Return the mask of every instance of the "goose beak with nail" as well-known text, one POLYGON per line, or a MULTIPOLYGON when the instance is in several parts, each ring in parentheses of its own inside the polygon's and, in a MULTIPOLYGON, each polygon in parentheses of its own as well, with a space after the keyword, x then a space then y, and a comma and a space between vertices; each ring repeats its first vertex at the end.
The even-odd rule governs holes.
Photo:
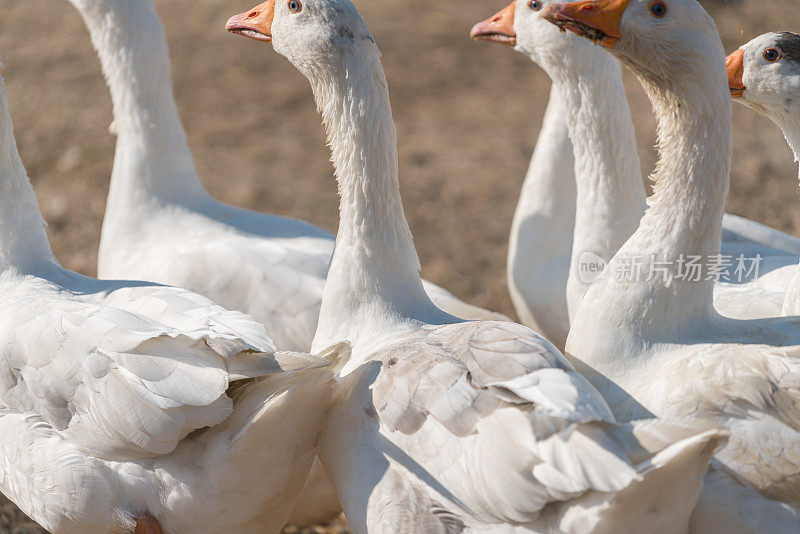
POLYGON ((470 37, 477 41, 495 42, 510 46, 516 46, 516 35, 514 27, 516 0, 501 11, 486 20, 475 25, 471 30, 470 37))
POLYGON ((542 10, 541 16, 563 30, 568 30, 580 36, 612 49, 621 37, 620 26, 624 12, 631 0, 586 0, 565 4, 550 4, 542 10))
POLYGON ((733 98, 742 98, 745 90, 746 89, 743 82, 744 60, 744 50, 740 49, 727 57, 726 62, 729 84, 730 93, 733 98))
POLYGON ((271 27, 274 15, 275 4, 275 0, 269 0, 252 9, 234 16, 229 19, 225 28, 228 32, 244 36, 249 38, 268 43, 272 41, 271 31, 271 27))

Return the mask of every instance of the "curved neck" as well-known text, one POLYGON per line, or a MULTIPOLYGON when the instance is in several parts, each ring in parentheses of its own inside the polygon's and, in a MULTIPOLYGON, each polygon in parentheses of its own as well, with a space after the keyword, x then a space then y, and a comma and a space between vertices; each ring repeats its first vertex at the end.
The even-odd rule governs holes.
POLYGON ((410 230, 404 215, 399 188, 395 125, 392 118, 387 85, 377 48, 371 42, 352 52, 346 52, 337 68, 316 70, 308 75, 327 133, 340 194, 340 223, 335 248, 323 298, 317 340, 326 339, 332 341, 351 338, 350 334, 375 317, 418 318, 420 312, 429 313, 434 309, 423 289, 419 273, 420 266, 410 230))
POLYGON ((697 281, 684 266, 695 257, 704 266, 720 253, 723 215, 728 194, 732 143, 731 126, 731 105, 720 45, 718 66, 711 62, 703 74, 668 81, 651 79, 642 74, 641 80, 657 114, 660 157, 654 177, 654 194, 638 230, 622 248, 609 266, 609 274, 599 287, 590 289, 592 300, 623 315, 622 322, 648 330, 646 334, 649 338, 690 331, 714 314, 712 299, 714 279, 704 270, 697 281), (636 275, 633 282, 614 273, 626 273, 631 262, 639 262, 645 275, 636 275), (671 273, 666 277, 655 270, 659 266, 668 268, 671 273), (647 272, 656 272, 648 281, 647 272))
POLYGON ((108 214, 119 214, 141 203, 164 202, 191 202, 206 195, 196 173, 172 91, 169 54, 165 35, 152 0, 71 0, 83 17, 100 60, 112 96, 115 126, 118 138, 110 189, 108 214))
POLYGON ((586 268, 586 254, 590 253, 608 262, 638 227, 646 206, 646 196, 637 149, 635 132, 621 74, 621 65, 611 55, 604 52, 587 55, 563 64, 552 73, 555 82, 564 95, 566 115, 575 154, 575 173, 577 186, 576 215, 572 259, 567 291, 570 316, 573 317, 592 279, 592 273, 580 271, 586 268))
POLYGON ((45 223, 40 213, 34 192, 23 165, 16 145, 4 82, 0 78, 0 271, 10 268, 26 271, 42 262, 57 263, 51 251, 45 228, 45 223))

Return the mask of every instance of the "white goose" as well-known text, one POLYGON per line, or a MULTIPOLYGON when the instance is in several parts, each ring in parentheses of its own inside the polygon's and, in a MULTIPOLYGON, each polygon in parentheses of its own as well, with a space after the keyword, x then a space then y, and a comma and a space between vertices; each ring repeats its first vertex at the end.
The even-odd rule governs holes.
MULTIPOLYGON (((589 285, 600 273, 583 270, 590 266, 600 266, 611 258, 636 229, 646 206, 645 193, 636 146, 635 133, 618 62, 607 53, 576 37, 557 35, 557 31, 538 16, 542 8, 553 0, 515 0, 511 5, 473 28, 471 36, 476 39, 514 45, 547 71, 553 81, 550 104, 516 213, 510 246, 509 283, 516 307, 523 301, 521 319, 539 327, 554 340, 564 342, 569 324, 565 310, 573 317, 589 285), (578 169, 573 173, 570 167, 575 161, 569 151, 570 144, 564 124, 568 124, 575 142, 578 169), (570 188, 573 175, 577 181, 577 190, 570 188), (566 233, 569 225, 574 226, 574 236, 566 233), (568 276, 565 289, 563 277, 568 276)), ((737 216, 726 215, 723 224, 723 254, 734 257, 740 255, 770 257, 761 265, 760 274, 792 264, 800 253, 800 239, 737 216)), ((754 286, 722 284, 718 287, 717 303, 726 315, 748 318, 778 316, 783 295, 770 293, 760 306, 753 306, 752 295, 760 298, 765 284, 764 280, 754 286), (751 298, 743 307, 742 302, 749 292, 751 298)), ((770 276, 769 287, 783 289, 777 273, 770 276)), ((785 271, 780 276, 785 279, 792 274, 785 271)))
MULTIPOLYGON (((729 56, 727 61, 730 91, 735 100, 767 116, 781 128, 794 154, 795 160, 800 164, 800 35, 788 32, 773 33, 761 36, 751 41, 729 56)), ((783 314, 787 316, 800 316, 800 270, 799 268, 789 285, 783 307, 783 314)))
POLYGON ((190 291, 145 282, 99 281, 63 269, 53 257, 33 191, 17 152, 4 86, 0 78, 0 350, 0 491, 51 533, 95 533, 278 532, 288 518, 316 453, 316 440, 331 399, 332 373, 327 369, 283 372, 327 365, 326 361, 296 353, 276 353, 262 325, 248 316, 229 311, 190 291))
POLYGON ((615 426, 601 397, 576 373, 552 344, 525 327, 504 322, 466 322, 437 309, 426 295, 418 275, 419 265, 399 193, 395 127, 378 49, 359 13, 348 0, 270 0, 228 21, 228 30, 270 43, 309 79, 327 131, 340 192, 341 221, 314 346, 322 346, 334 340, 353 342, 353 354, 338 378, 336 398, 321 439, 321 457, 336 486, 353 532, 402 532, 507 531, 612 532, 647 528, 653 532, 679 532, 685 525, 706 459, 721 438, 713 431, 698 434, 690 422, 649 421, 627 426, 615 426))
MULTIPOLYGON (((82 14, 100 59, 113 100, 117 147, 99 250, 98 273, 100 278, 135 278, 191 289, 229 308, 246 312, 265 325, 280 350, 309 351, 316 328, 324 284, 334 245, 334 236, 305 222, 248 211, 217 202, 206 193, 196 173, 172 92, 169 53, 164 31, 152 0, 69 0, 82 14)), ((299 501, 299 511, 291 517, 294 524, 310 525, 334 519, 341 511, 335 495, 323 472, 314 466, 315 482, 299 501)), ((424 281, 427 293, 443 309, 467 318, 508 320, 504 316, 468 305, 434 284, 424 281)))
MULTIPOLYGON (((732 431, 730 443, 717 454, 692 522, 694 532, 794 532, 800 523, 800 319, 779 319, 740 321, 723 318, 715 312, 712 302, 713 282, 658 276, 631 281, 608 277, 589 288, 567 341, 567 353, 577 361, 581 371, 599 388, 619 419, 627 420, 654 414, 661 416, 689 415, 714 418, 732 431)), ((713 256, 719 253, 724 206, 728 192, 731 144, 731 109, 721 43, 713 21, 695 0, 587 0, 580 2, 547 6, 541 16, 607 47, 639 76, 654 106, 659 123, 660 161, 656 172, 653 198, 639 228, 611 261, 611 269, 634 257, 648 263, 654 257, 677 266, 681 255, 713 256)))
MULTIPOLYGON (((113 100, 115 128, 118 139, 98 258, 98 273, 101 278, 132 278, 154 281, 191 289, 229 308, 244 311, 263 323, 274 339, 278 349, 308 351, 313 340, 325 279, 334 244, 333 235, 302 221, 267 215, 225 205, 211 198, 200 183, 177 110, 171 84, 169 55, 165 35, 152 0, 69 0, 82 14, 101 62, 113 100)), ((503 317, 465 304, 432 283, 425 286, 435 300, 446 309, 474 318, 503 317)))

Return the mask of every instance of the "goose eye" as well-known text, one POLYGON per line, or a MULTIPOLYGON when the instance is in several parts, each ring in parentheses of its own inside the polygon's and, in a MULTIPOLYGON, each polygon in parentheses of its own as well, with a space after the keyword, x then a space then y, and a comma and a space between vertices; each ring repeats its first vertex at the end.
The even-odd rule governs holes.
POLYGON ((666 15, 668 10, 666 4, 662 1, 654 1, 650 6, 650 11, 652 15, 658 18, 662 18, 666 15))
POLYGON ((771 62, 775 62, 779 60, 781 56, 780 52, 774 48, 769 48, 764 53, 764 57, 767 61, 771 62))
POLYGON ((530 0, 529 5, 530 9, 534 11, 540 11, 543 7, 541 3, 537 0, 530 0))
POLYGON ((300 12, 302 9, 302 5, 300 1, 298 0, 289 0, 288 3, 288 7, 291 12, 296 13, 300 12))

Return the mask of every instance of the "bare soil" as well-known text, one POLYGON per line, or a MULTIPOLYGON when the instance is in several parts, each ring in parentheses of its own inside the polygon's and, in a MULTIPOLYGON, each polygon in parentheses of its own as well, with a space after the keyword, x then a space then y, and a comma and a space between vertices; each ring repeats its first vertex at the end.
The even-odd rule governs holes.
MULTIPOLYGON (((507 238, 516 200, 547 102, 549 83, 543 72, 511 48, 469 42, 469 27, 503 7, 506 1, 359 0, 358 4, 383 52, 398 129, 402 188, 406 213, 416 237, 425 276, 475 304, 513 315, 505 279, 507 238)), ((223 28, 226 18, 255 4, 255 0, 156 0, 170 40, 176 96, 203 183, 216 198, 232 204, 307 220, 335 232, 337 224, 337 198, 327 149, 307 81, 268 46, 227 35, 223 28)), ((95 273, 96 254, 114 151, 114 137, 107 131, 112 118, 110 100, 83 22, 66 0, 0 0, 0 45, 19 147, 38 196, 56 255, 66 267, 90 275, 95 273)), ((735 105, 735 153, 729 210, 792 233, 800 229, 796 166, 781 134, 773 125, 750 111, 735 105)), ((800 6, 796 0, 707 0, 702 2, 717 20, 728 51, 767 30, 800 30, 800 6)), ((645 173, 654 167, 654 123, 648 102, 634 80, 629 76, 630 99, 639 135, 639 148, 645 173)), ((0 534, 38 532, 38 528, 7 503, 0 504, 0 534)))

